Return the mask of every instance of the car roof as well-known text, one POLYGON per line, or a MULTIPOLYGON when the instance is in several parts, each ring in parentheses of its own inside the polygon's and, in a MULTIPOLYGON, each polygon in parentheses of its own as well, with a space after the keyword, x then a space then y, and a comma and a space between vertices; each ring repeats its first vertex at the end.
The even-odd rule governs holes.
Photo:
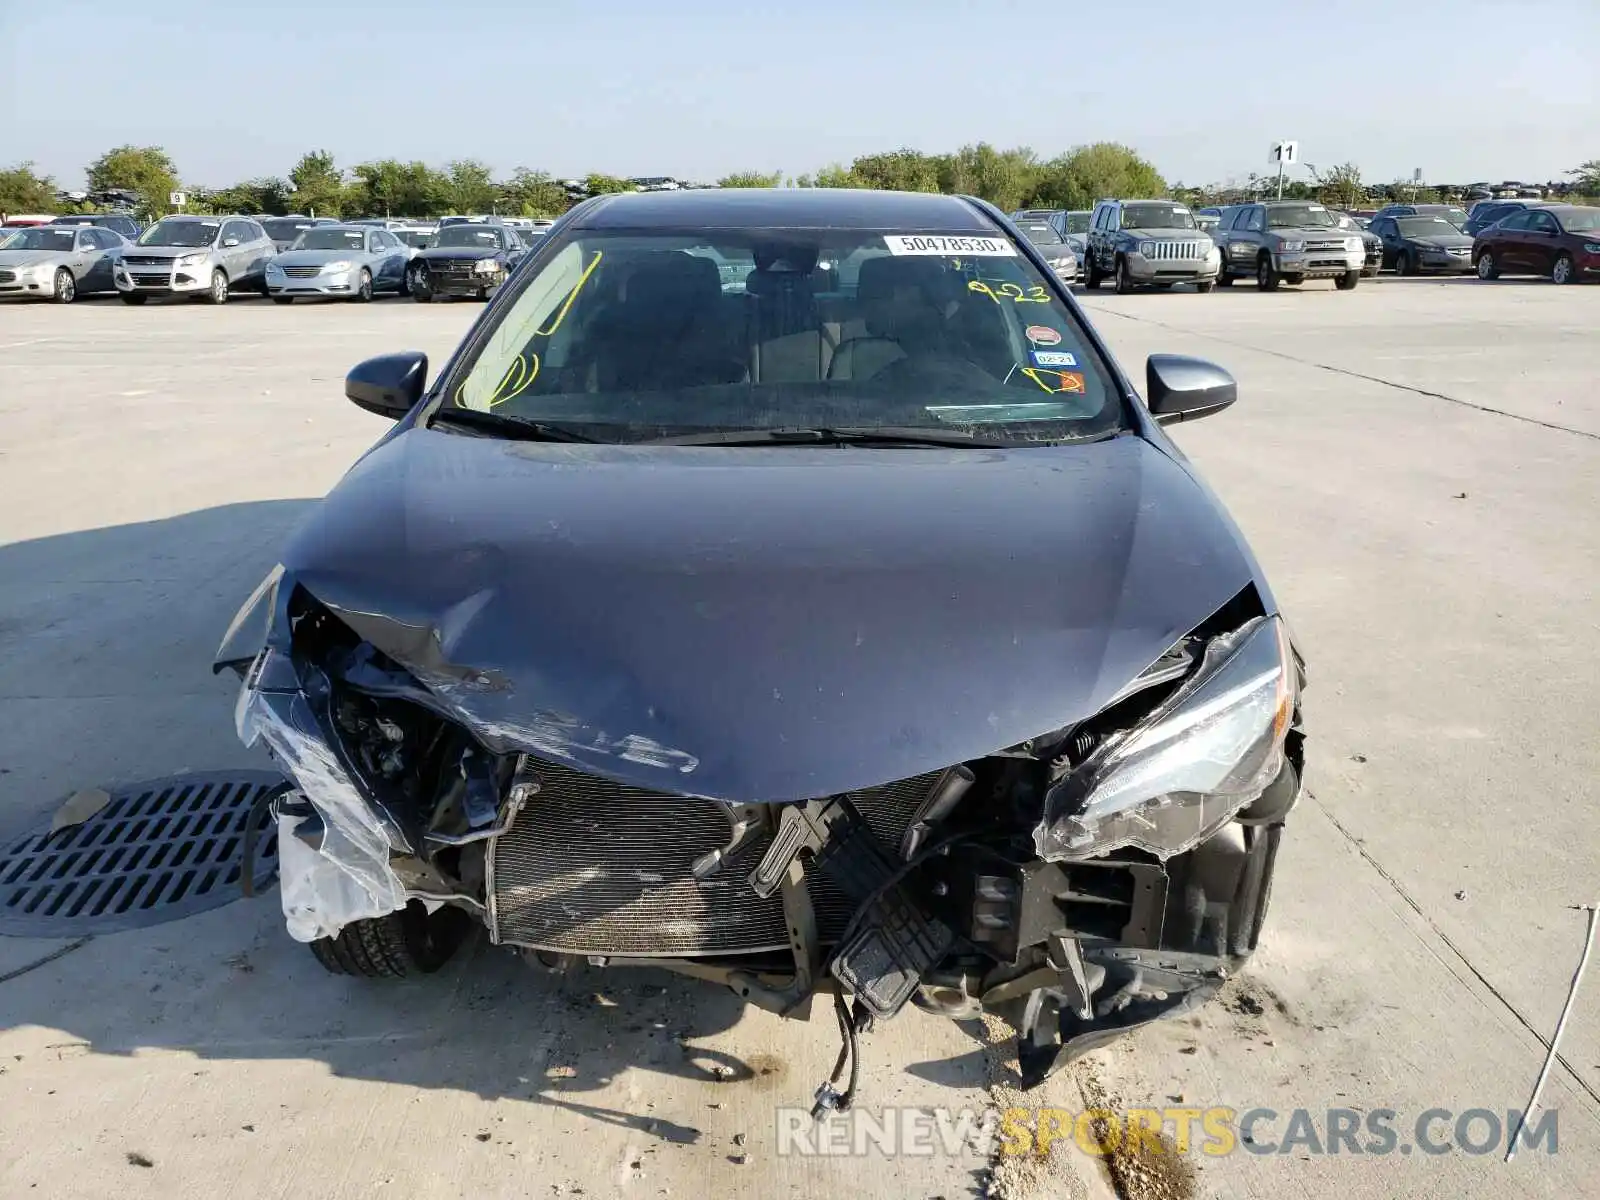
POLYGON ((960 197, 931 193, 914 193, 848 189, 785 188, 781 189, 709 189, 670 192, 618 193, 602 197, 583 207, 574 220, 575 227, 595 229, 646 228, 678 229, 687 227, 947 230, 954 232, 994 233, 996 228, 991 218, 976 205, 960 197))
POLYGON ((1570 214, 1576 212, 1589 212, 1600 211, 1600 207, 1587 205, 1567 204, 1547 204, 1539 206, 1541 210, 1552 213, 1558 216, 1570 214))

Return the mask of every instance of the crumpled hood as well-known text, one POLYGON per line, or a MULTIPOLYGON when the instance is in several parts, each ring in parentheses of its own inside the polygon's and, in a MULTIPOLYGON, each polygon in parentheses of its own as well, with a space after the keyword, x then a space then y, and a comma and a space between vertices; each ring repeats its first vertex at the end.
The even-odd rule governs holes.
POLYGON ((452 259, 464 259, 471 260, 491 258, 503 252, 494 247, 478 247, 456 246, 439 247, 435 246, 419 251, 417 257, 427 260, 452 259))
POLYGON ((380 649, 405 664, 492 748, 557 756, 623 783, 721 799, 785 801, 858 789, 976 758, 1091 715, 1175 640, 1260 576, 1246 547, 1210 493, 1164 451, 1133 435, 1075 447, 1006 450, 620 447, 514 442, 412 428, 380 445, 353 468, 295 536, 284 555, 285 583, 298 582, 380 649))

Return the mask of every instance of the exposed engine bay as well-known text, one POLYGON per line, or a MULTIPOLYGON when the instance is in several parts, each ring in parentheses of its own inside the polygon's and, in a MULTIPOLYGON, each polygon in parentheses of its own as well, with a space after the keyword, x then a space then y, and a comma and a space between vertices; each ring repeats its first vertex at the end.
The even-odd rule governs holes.
MULTIPOLYGON (((392 975, 440 966, 473 923, 541 965, 656 966, 726 986, 751 1003, 784 1015, 808 1015, 817 994, 831 997, 844 1043, 838 1071, 818 1092, 818 1112, 851 1103, 860 1033, 911 1003, 957 1020, 992 1011, 1015 1025, 1023 1083, 1033 1086, 1070 1058, 1136 1026, 1198 1006, 1250 957, 1260 934, 1284 820, 1298 796, 1303 765, 1302 660, 1251 585, 1174 643, 1089 718, 962 763, 848 792, 779 803, 698 796, 606 778, 547 729, 475 721, 459 696, 494 680, 453 674, 417 653, 404 665, 366 637, 374 618, 332 609, 290 579, 271 576, 239 620, 272 629, 244 654, 218 654, 245 677, 236 715, 242 740, 264 742, 297 787, 275 803, 287 929, 334 971, 392 975)), ((671 768, 675 753, 644 739, 607 748, 671 768)))

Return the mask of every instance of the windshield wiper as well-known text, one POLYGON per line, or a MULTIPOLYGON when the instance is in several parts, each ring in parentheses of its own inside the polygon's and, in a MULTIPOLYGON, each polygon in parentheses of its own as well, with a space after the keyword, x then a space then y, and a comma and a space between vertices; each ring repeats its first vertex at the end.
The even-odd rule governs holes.
POLYGON ((779 427, 718 430, 646 440, 643 445, 707 446, 712 445, 735 446, 778 444, 783 445, 827 445, 851 443, 999 448, 1013 446, 1019 443, 981 439, 969 433, 913 426, 886 426, 882 427, 779 427))
POLYGON ((562 426, 485 411, 444 405, 435 413, 430 424, 451 424, 500 434, 511 439, 563 443, 607 444, 598 439, 581 434, 562 426))

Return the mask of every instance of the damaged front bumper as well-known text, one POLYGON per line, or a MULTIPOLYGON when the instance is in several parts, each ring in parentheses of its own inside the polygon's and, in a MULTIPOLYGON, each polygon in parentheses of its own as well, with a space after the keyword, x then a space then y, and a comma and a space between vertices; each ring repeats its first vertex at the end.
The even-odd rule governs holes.
POLYGON ((854 997, 854 1014, 840 1017, 848 1036, 912 1003, 958 1020, 993 1011, 1016 1025, 1023 1082, 1034 1085, 1063 1062, 1141 1024, 1199 1005, 1250 957, 1260 935, 1284 819, 1298 796, 1303 758, 1298 706, 1304 671, 1281 620, 1261 611, 1250 588, 1157 660, 1093 717, 970 763, 849 793, 784 804, 705 799, 614 782, 562 757, 549 742, 493 751, 460 710, 276 573, 241 610, 218 658, 245 673, 236 716, 241 739, 264 742, 299 788, 278 808, 283 908, 291 936, 310 943, 420 903, 465 909, 499 942, 546 964, 655 965, 724 984, 749 1001, 783 1014, 805 1013, 817 993, 854 997))

